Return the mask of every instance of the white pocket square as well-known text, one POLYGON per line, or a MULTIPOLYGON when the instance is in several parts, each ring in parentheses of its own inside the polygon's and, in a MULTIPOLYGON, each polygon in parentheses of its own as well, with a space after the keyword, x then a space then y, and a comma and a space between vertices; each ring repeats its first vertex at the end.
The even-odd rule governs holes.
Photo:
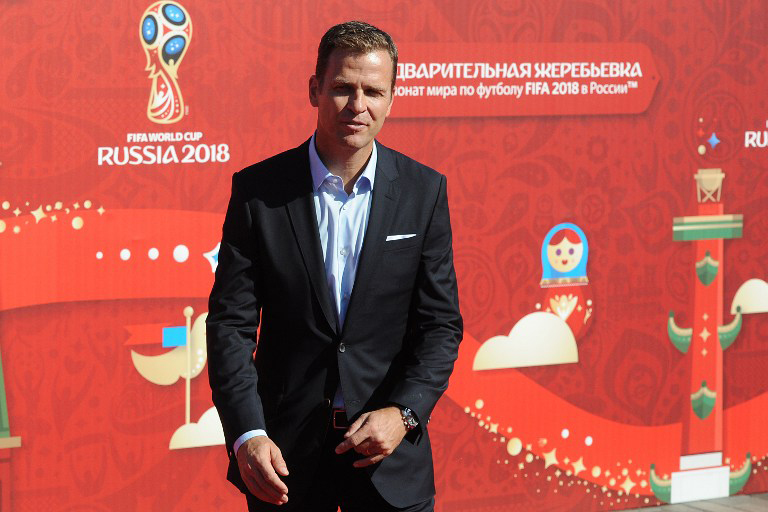
POLYGON ((411 234, 391 235, 387 236, 386 241, 392 241, 405 239, 409 238, 414 237, 418 234, 414 233, 413 233, 411 234))

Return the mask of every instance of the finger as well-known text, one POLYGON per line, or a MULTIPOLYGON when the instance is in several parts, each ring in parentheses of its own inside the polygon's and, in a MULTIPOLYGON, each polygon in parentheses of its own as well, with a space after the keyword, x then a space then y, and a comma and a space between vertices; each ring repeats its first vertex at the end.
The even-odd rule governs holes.
POLYGON ((366 440, 353 448, 358 453, 365 456, 369 456, 374 455, 376 451, 370 440, 366 440))
POLYGON ((368 417, 369 413, 364 413, 366 414, 361 415, 357 420, 350 425, 344 435, 344 438, 347 439, 359 430, 368 417))
POLYGON ((343 441, 335 448, 335 453, 337 454, 341 454, 346 452, 351 448, 355 446, 354 440, 348 439, 343 441))
POLYGON ((248 474, 240 474, 249 492, 260 499, 262 494, 261 488, 257 485, 252 476, 248 474))
POLYGON ((262 501, 263 501, 277 505, 287 502, 288 498, 286 494, 280 494, 274 489, 261 479, 259 475, 253 476, 249 475, 246 485, 251 492, 253 494, 262 501))
POLYGON ((249 476, 246 484, 251 493, 262 501, 272 503, 277 499, 276 495, 272 495, 264 488, 256 477, 249 476))
POLYGON ((287 494, 288 489, 284 482, 282 482, 273 468, 270 461, 266 464, 261 463, 257 464, 257 469, 262 482, 281 494, 287 494))
POLYGON ((378 454, 353 462, 353 466, 357 468, 361 468, 375 464, 379 462, 386 457, 382 454, 378 454))
POLYGON ((338 454, 344 453, 350 449, 355 447, 365 441, 368 437, 364 431, 359 430, 348 438, 340 443, 336 448, 335 451, 338 454))
POLYGON ((280 475, 284 476, 288 476, 289 473, 286 462, 282 456, 280 449, 274 446, 271 452, 272 460, 272 464, 274 468, 280 475))

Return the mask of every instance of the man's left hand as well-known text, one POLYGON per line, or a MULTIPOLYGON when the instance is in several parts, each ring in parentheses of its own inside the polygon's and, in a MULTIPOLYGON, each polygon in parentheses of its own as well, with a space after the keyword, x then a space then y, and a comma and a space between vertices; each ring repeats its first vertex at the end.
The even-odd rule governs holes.
POLYGON ((344 436, 345 440, 336 447, 336 453, 340 454, 352 449, 366 457, 353 463, 354 467, 360 468, 378 463, 393 452, 401 442, 407 431, 403 422, 400 409, 394 406, 364 413, 350 426, 344 436))

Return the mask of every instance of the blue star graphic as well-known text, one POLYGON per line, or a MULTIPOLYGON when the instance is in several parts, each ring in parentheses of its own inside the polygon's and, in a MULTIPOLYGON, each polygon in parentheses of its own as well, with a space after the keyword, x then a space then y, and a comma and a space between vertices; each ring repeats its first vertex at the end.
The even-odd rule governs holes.
POLYGON ((215 272, 218 264, 218 258, 220 246, 219 242, 210 252, 203 253, 203 257, 208 261, 212 268, 212 272, 215 272))
POLYGON ((710 137, 707 141, 713 149, 721 142, 717 137, 715 133, 713 132, 710 137))

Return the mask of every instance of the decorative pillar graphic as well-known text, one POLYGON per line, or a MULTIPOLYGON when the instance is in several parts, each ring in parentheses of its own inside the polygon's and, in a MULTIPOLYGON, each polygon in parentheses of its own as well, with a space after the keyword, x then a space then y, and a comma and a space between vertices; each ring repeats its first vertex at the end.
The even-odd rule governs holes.
POLYGON ((21 438, 16 436, 11 437, 5 387, 5 382, 2 365, 2 361, 0 358, 0 510, 11 510, 10 494, 11 462, 11 453, 10 449, 21 447, 21 438))
POLYGON ((724 326, 723 320, 724 240, 742 237, 743 215, 724 215, 724 206, 720 200, 722 184, 725 174, 719 169, 700 169, 694 176, 697 185, 698 215, 675 218, 673 225, 674 241, 692 241, 695 245, 695 260, 691 269, 696 275, 694 292, 693 327, 684 328, 676 324, 674 312, 670 312, 667 323, 668 337, 675 347, 690 359, 690 401, 686 408, 683 421, 682 453, 679 471, 673 472, 670 479, 660 479, 651 465, 651 485, 658 500, 674 503, 728 496, 741 490, 749 478, 751 467, 750 455, 746 454, 746 460, 740 471, 730 472, 729 465, 723 465, 723 351, 733 343, 741 328, 741 309, 737 309, 731 322, 724 326))

